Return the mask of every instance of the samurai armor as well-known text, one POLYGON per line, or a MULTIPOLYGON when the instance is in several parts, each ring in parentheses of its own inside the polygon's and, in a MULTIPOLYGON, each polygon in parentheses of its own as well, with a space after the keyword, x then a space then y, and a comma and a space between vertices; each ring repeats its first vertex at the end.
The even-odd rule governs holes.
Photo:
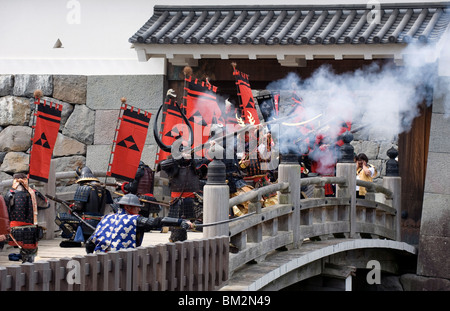
POLYGON ((199 178, 195 171, 194 167, 190 164, 187 166, 183 166, 179 167, 179 171, 178 175, 170 180, 170 187, 172 192, 199 192, 200 188, 199 178))
MULTIPOLYGON (((139 214, 145 217, 150 217, 151 214, 158 214, 160 211, 161 213, 161 206, 157 204, 147 203, 149 202, 142 201, 143 205, 139 214)), ((155 198, 153 196, 145 195, 141 195, 140 198, 141 199, 148 201, 157 202, 155 198)))
POLYGON ((11 239, 9 242, 10 245, 15 246, 16 242, 24 249, 33 249, 37 248, 38 241, 43 237, 43 231, 41 227, 34 225, 29 225, 25 226, 19 226, 11 228, 11 234, 15 240, 11 239))
POLYGON ((22 263, 28 262, 30 263, 34 262, 34 259, 37 254, 37 248, 33 248, 35 249, 21 249, 20 253, 22 258, 22 263))
POLYGON ((181 198, 177 199, 175 203, 170 205, 168 216, 169 217, 187 219, 193 219, 197 218, 198 214, 198 210, 196 210, 195 199, 193 198, 187 197, 185 198, 181 198))
POLYGON ((98 178, 94 175, 89 167, 82 167, 84 168, 79 167, 76 169, 76 173, 79 177, 76 182, 77 183, 82 183, 88 181, 95 181, 99 182, 98 178))
POLYGON ((82 217, 84 221, 85 222, 80 222, 83 233, 83 235, 86 241, 90 236, 91 236, 94 231, 94 229, 93 229, 86 224, 88 224, 94 228, 96 228, 100 221, 102 217, 102 215, 98 214, 93 214, 85 213, 82 217))
POLYGON ((136 248, 136 231, 138 215, 128 215, 123 209, 119 209, 117 213, 108 215, 103 218, 98 225, 90 240, 96 245, 94 251, 97 252, 104 252, 115 251, 126 248, 136 248))
POLYGON ((90 196, 91 188, 89 185, 78 186, 75 192, 74 199, 76 201, 84 202, 88 202, 90 196))
POLYGON ((142 175, 140 177, 138 181, 137 192, 137 194, 140 194, 153 193, 154 183, 154 171, 147 166, 145 165, 140 165, 138 169, 138 174, 140 174, 141 172, 140 171, 142 170, 142 175))
POLYGON ((15 221, 29 223, 33 223, 33 209, 32 202, 30 194, 26 191, 10 190, 7 195, 6 200, 10 204, 9 209, 9 215, 10 221, 15 221))
POLYGON ((187 240, 187 231, 185 230, 187 229, 170 227, 171 233, 169 240, 171 242, 183 241, 187 240))
POLYGON ((66 213, 58 213, 55 218, 55 222, 62 231, 62 235, 61 233, 62 238, 73 239, 75 235, 77 229, 81 221, 76 217, 70 214, 66 213))
POLYGON ((85 185, 80 185, 76 190, 74 197, 76 203, 74 207, 75 211, 83 213, 104 214, 105 209, 107 204, 112 203, 112 199, 108 190, 105 189, 99 185, 91 184, 87 184, 85 185))

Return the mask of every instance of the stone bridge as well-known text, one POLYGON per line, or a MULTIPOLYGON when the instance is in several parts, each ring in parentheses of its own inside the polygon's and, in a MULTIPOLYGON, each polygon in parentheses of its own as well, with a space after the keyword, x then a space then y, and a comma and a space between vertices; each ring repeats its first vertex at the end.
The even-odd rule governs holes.
MULTIPOLYGON (((375 279, 381 271, 396 273, 402 270, 402 264, 416 259, 417 248, 400 241, 400 199, 401 180, 398 174, 395 150, 389 150, 387 167, 382 186, 356 180, 356 165, 353 161, 353 153, 344 155, 336 167, 336 176, 301 178, 300 164, 285 155, 278 167, 278 183, 258 188, 230 199, 223 163, 217 160, 212 161, 208 168, 208 181, 204 188, 204 223, 220 222, 203 229, 203 239, 199 241, 188 241, 102 254, 91 254, 74 258, 80 265, 84 283, 68 286, 64 282, 64 275, 68 273, 70 260, 42 262, 13 267, 0 268, 0 289, 5 290, 25 290, 29 289, 56 290, 156 290, 252 290, 281 290, 295 286, 302 281, 311 281, 309 286, 318 286, 313 282, 319 275, 322 288, 343 289, 348 290, 352 288, 352 278, 358 269, 369 269, 375 279), (230 207, 250 201, 248 214, 226 223, 230 207), (260 198, 275 191, 278 196, 279 204, 262 208, 260 198), (325 184, 334 184, 336 191, 334 197, 325 197, 324 189, 325 184), (364 199, 356 198, 355 185, 364 186, 368 191, 364 199), (308 186, 310 195, 302 198, 301 187, 308 186)), ((54 215, 43 215, 41 221, 51 224, 54 220, 54 215)), ((70 173, 57 173, 50 179, 69 178, 70 173)), ((50 194, 56 190, 47 187, 46 192, 50 194)))
POLYGON ((383 186, 377 186, 372 183, 356 180, 356 165, 353 160, 353 152, 346 154, 336 166, 336 177, 325 177, 301 178, 300 167, 296 160, 290 161, 289 156, 284 156, 278 168, 278 183, 254 190, 228 200, 223 199, 228 191, 223 177, 221 183, 217 172, 223 171, 221 162, 215 161, 210 164, 209 170, 215 177, 213 182, 208 182, 204 190, 204 214, 205 222, 219 221, 226 217, 225 213, 220 213, 237 204, 249 201, 249 217, 227 224, 205 228, 204 237, 228 235, 234 252, 230 253, 229 266, 230 279, 220 290, 279 290, 318 275, 343 280, 342 287, 347 289, 351 288, 351 278, 357 268, 368 269, 373 262, 378 270, 397 274, 404 258, 415 261, 416 248, 400 241, 401 181, 396 160, 397 152, 393 148, 387 152, 390 159, 387 164, 386 175, 383 179, 383 186), (261 197, 276 191, 278 192, 279 205, 261 208, 261 197), (324 197, 324 184, 333 184, 336 188, 336 197, 324 197), (356 198, 355 185, 364 186, 368 191, 364 199, 356 198), (312 197, 301 197, 301 186, 313 187, 312 197))

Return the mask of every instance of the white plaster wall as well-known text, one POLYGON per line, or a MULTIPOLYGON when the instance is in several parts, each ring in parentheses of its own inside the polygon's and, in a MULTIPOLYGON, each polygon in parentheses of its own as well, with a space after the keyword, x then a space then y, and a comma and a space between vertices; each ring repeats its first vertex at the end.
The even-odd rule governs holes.
MULTIPOLYGON (((0 74, 70 74, 93 75, 142 74, 165 74, 165 60, 153 58, 146 62, 139 62, 135 51, 127 40, 152 16, 154 5, 187 5, 186 1, 173 0, 39 0, 0 0, 0 74), (53 49, 57 39, 61 40, 63 48, 53 49)), ((305 0, 300 4, 367 4, 370 0, 305 0)), ((244 3, 240 0, 228 0, 225 5, 274 5, 273 0, 249 0, 244 3)), ((208 0, 192 0, 188 5, 219 5, 208 0)), ((417 0, 383 0, 379 3, 400 2, 424 2, 417 0)), ((282 0, 281 4, 299 4, 299 0, 282 0)))
POLYGON ((127 39, 152 16, 154 1, 136 0, 123 1, 115 0, 0 0, 0 73, 7 74, 18 74, 23 73, 38 74, 161 74, 164 70, 164 62, 156 59, 146 63, 139 63, 134 50, 127 39), (52 48, 59 38, 62 43, 63 48, 52 48))

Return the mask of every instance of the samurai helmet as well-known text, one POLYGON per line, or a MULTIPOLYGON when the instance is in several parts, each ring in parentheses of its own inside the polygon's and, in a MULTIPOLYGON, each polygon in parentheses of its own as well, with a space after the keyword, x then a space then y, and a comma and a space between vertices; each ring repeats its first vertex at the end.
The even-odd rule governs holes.
POLYGON ((132 206, 143 207, 143 206, 140 202, 138 196, 137 196, 133 194, 129 193, 130 194, 126 194, 120 198, 120 199, 117 203, 120 205, 125 205, 132 206))
POLYGON ((79 178, 77 179, 76 183, 79 183, 85 181, 95 181, 99 182, 99 179, 95 177, 95 176, 92 172, 89 167, 86 166, 84 167, 79 166, 76 170, 76 173, 79 178))

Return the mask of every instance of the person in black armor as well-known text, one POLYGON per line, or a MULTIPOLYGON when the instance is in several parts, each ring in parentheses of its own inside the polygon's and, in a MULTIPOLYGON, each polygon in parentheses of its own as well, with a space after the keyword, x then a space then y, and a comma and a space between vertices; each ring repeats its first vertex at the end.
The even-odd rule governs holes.
POLYGON ((18 173, 13 175, 13 183, 11 188, 5 196, 4 200, 7 207, 10 223, 10 236, 9 245, 20 247, 20 256, 23 262, 33 262, 38 250, 38 242, 42 237, 43 232, 41 227, 38 226, 37 217, 38 209, 43 209, 49 207, 47 200, 40 192, 30 187, 28 183, 28 178, 26 174, 22 173, 18 173))
MULTIPOLYGON (((203 170, 201 170, 203 160, 187 159, 183 158, 176 160, 170 157, 158 164, 157 171, 161 170, 165 172, 169 179, 169 183, 171 194, 171 199, 168 216, 174 218, 179 218, 193 221, 201 216, 202 210, 201 205, 196 194, 202 190, 200 179, 203 170), (196 171, 198 167, 201 171, 196 171)), ((186 228, 174 227, 170 227, 171 234, 169 240, 172 242, 187 240, 187 232, 186 228)))
POLYGON ((90 169, 91 168, 85 166, 84 168, 78 167, 76 172, 79 177, 76 182, 79 186, 76 190, 74 197, 73 211, 79 214, 86 221, 81 223, 84 239, 86 241, 90 237, 94 230, 85 224, 89 224, 95 228, 101 218, 105 213, 107 205, 113 203, 111 194, 100 182, 94 175, 90 169))
POLYGON ((61 247, 81 247, 81 243, 86 241, 92 234, 97 224, 105 213, 107 205, 113 203, 111 194, 100 182, 97 177, 95 177, 90 168, 86 167, 77 167, 76 172, 79 178, 75 181, 79 185, 76 190, 74 197, 74 203, 70 206, 72 210, 72 214, 75 213, 83 219, 83 221, 72 215, 58 216, 56 222, 63 231, 63 237, 68 237, 69 241, 62 241, 60 244, 61 247))
POLYGON ((237 156, 237 142, 235 138, 231 140, 232 144, 227 144, 227 140, 225 137, 226 132, 224 130, 222 124, 215 124, 211 126, 210 135, 210 147, 208 151, 208 157, 211 159, 215 158, 221 160, 225 164, 226 170, 226 179, 230 190, 230 194, 235 193, 239 188, 243 187, 248 184, 244 181, 243 176, 239 168, 239 160, 237 156))
MULTIPOLYGON (((189 148, 192 148, 193 142, 193 130, 188 119, 180 107, 176 103, 176 107, 189 130, 189 139, 178 146, 178 151, 174 144, 170 146, 164 144, 159 137, 158 122, 154 122, 153 134, 156 142, 161 149, 166 152, 171 153, 169 157, 157 164, 156 172, 163 171, 166 173, 169 179, 169 185, 171 193, 171 200, 169 210, 169 217, 194 220, 200 216, 202 212, 202 208, 196 193, 202 190, 200 176, 203 172, 202 168, 197 173, 197 168, 201 168, 204 159, 197 160, 192 158, 189 148), (173 156, 172 150, 177 156, 173 156)), ((169 238, 170 242, 183 241, 187 239, 187 229, 173 226, 170 226, 171 234, 169 238)), ((161 105, 156 115, 156 121, 160 113, 164 105, 161 105)), ((171 96, 170 91, 167 96, 171 96)))
POLYGON ((124 194, 131 193, 136 195, 140 198, 143 205, 140 211, 140 214, 145 217, 156 216, 160 213, 162 207, 158 204, 156 204, 157 201, 153 194, 154 186, 154 171, 147 165, 142 161, 140 161, 134 180, 130 182, 117 183, 117 190, 121 190, 124 194))
POLYGON ((87 253, 116 251, 125 248, 132 248, 139 247, 142 243, 144 233, 154 229, 161 229, 162 226, 177 226, 186 229, 192 228, 192 223, 186 220, 166 217, 165 218, 157 217, 153 218, 143 217, 139 212, 142 206, 137 196, 131 193, 122 196, 118 202, 119 206, 117 211, 102 218, 95 231, 86 243, 86 249, 87 253))

